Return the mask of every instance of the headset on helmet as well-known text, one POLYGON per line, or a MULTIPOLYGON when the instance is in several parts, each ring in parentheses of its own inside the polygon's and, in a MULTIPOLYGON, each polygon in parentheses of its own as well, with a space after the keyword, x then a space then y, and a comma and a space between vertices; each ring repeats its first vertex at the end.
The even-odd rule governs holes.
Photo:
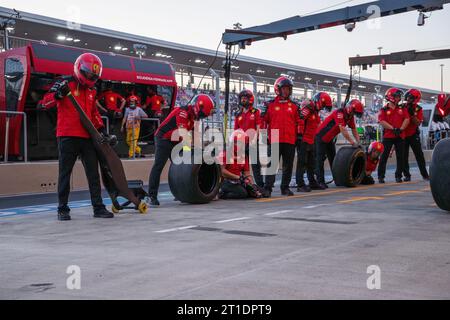
POLYGON ((274 90, 277 96, 280 96, 281 94, 281 88, 284 87, 290 87, 290 97, 292 94, 294 84, 293 84, 292 80, 286 77, 280 77, 275 81, 274 86, 274 90))
POLYGON ((196 96, 192 100, 191 104, 193 107, 194 112, 197 119, 202 119, 210 116, 214 107, 214 103, 210 96, 205 94, 200 94, 196 96))
POLYGON ((381 142, 375 141, 371 143, 368 149, 368 153, 370 157, 374 158, 378 158, 384 151, 384 146, 381 142))
POLYGON ((395 104, 400 102, 403 96, 403 92, 400 89, 396 88, 391 88, 389 89, 388 89, 385 95, 385 99, 390 102, 395 104), (398 100, 398 101, 395 100, 399 99, 398 100))
POLYGON ((348 114, 353 114, 360 118, 361 117, 363 116, 364 110, 364 106, 358 99, 354 99, 350 101, 349 101, 346 106, 346 110, 348 114))
POLYGON ((414 104, 418 104, 420 102, 422 95, 420 91, 416 89, 411 89, 406 92, 404 97, 406 101, 414 104))
POLYGON ((89 87, 93 87, 102 74, 102 62, 100 58, 94 54, 90 53, 84 53, 78 57, 74 65, 74 76, 80 84, 89 87))
POLYGON ((247 89, 245 89, 240 92, 238 97, 239 101, 239 104, 242 105, 242 103, 241 101, 242 97, 246 97, 248 100, 248 101, 247 105, 243 105, 245 107, 249 106, 253 106, 254 105, 255 97, 252 91, 247 89))
POLYGON ((325 108, 327 111, 331 111, 332 109, 332 100, 329 94, 325 92, 319 92, 315 94, 312 99, 314 102, 316 106, 317 110, 319 110, 319 111, 325 108))

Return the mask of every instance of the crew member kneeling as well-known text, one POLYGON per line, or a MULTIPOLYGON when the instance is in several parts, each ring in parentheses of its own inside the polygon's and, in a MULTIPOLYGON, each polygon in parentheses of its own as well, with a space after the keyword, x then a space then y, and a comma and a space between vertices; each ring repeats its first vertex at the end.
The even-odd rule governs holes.
POLYGON ((316 174, 320 189, 324 189, 328 188, 325 182, 324 163, 327 157, 328 158, 331 169, 336 153, 335 139, 340 132, 351 145, 356 146, 360 146, 360 139, 357 130, 354 116, 361 118, 364 112, 364 106, 359 100, 355 99, 347 103, 345 107, 333 111, 322 123, 317 130, 316 141, 316 174), (353 138, 351 137, 346 128, 346 126, 351 127, 353 138))
MULTIPOLYGON (((218 162, 220 163, 223 180, 219 194, 219 199, 234 199, 257 198, 263 197, 257 185, 255 185, 250 170, 249 158, 247 156, 243 145, 239 153, 238 143, 236 140, 235 145, 231 144, 227 151, 222 151, 218 158, 218 162)), ((240 129, 231 135, 231 141, 238 136, 240 130, 244 136, 245 134, 240 129)))
POLYGON ((149 183, 149 188, 150 204, 156 206, 160 204, 157 198, 160 181, 160 177, 165 165, 171 156, 172 150, 177 143, 181 142, 182 138, 175 141, 172 140, 172 134, 179 129, 184 129, 189 132, 193 130, 195 121, 208 117, 209 117, 214 107, 214 103, 208 95, 200 94, 193 98, 191 105, 180 107, 176 107, 161 124, 155 134, 155 144, 156 146, 154 163, 150 174, 149 183))
POLYGON ((113 214, 106 209, 101 196, 101 187, 98 169, 98 161, 97 154, 89 134, 81 123, 79 114, 67 96, 70 91, 86 114, 100 133, 109 141, 118 140, 113 136, 109 137, 105 129, 100 115, 96 106, 96 91, 94 87, 102 72, 102 61, 95 55, 88 52, 79 56, 74 65, 74 73, 72 77, 65 77, 57 81, 42 100, 42 107, 47 109, 57 106, 57 138, 59 157, 58 198, 59 203, 58 210, 58 220, 71 220, 68 204, 70 189, 70 179, 74 165, 80 155, 87 176, 91 198, 91 202, 94 210, 94 218, 112 218, 113 214))
POLYGON ((366 174, 361 183, 361 184, 366 185, 371 185, 375 183, 375 181, 373 177, 372 178, 372 173, 376 170, 379 162, 379 160, 384 151, 384 147, 382 143, 377 141, 373 142, 372 142, 367 151, 366 156, 366 167, 365 172, 366 174))

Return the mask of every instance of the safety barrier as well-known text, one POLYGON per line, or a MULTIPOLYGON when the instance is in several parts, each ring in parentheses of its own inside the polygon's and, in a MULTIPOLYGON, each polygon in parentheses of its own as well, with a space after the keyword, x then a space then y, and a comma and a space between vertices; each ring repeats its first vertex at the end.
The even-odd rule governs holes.
MULTIPOLYGON (((4 111, 0 110, 0 114, 22 115, 24 120, 23 126, 24 130, 24 161, 28 163, 28 155, 27 140, 28 142, 27 135, 27 117, 25 112, 9 111, 4 111)), ((8 161, 9 138, 9 127, 10 117, 6 116, 5 135, 5 142, 4 159, 4 163, 7 163, 8 161)))

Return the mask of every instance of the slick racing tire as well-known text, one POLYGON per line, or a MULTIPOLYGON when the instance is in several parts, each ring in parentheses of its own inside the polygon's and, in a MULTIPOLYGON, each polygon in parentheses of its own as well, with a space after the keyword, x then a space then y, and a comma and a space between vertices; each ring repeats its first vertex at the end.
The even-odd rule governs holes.
POLYGON ((435 147, 433 153, 432 160, 430 168, 430 184, 433 197, 435 201, 439 208, 450 212, 450 174, 449 176, 450 168, 450 137, 449 139, 441 140, 435 147))
POLYGON ((178 164, 180 165, 171 164, 169 171, 169 186, 172 193, 178 201, 191 204, 206 204, 213 200, 219 192, 221 173, 220 166, 215 164, 211 165, 203 164, 178 164))
POLYGON ((336 186, 354 187, 360 184, 365 176, 366 159, 365 152, 361 148, 349 147, 342 147, 338 152, 334 160, 332 170, 333 177, 335 182, 336 186))

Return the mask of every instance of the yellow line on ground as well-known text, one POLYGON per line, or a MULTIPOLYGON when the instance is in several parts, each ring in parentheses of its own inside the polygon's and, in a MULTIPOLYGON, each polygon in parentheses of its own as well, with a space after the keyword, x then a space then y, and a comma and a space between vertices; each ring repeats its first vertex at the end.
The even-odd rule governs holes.
POLYGON ((382 200, 385 198, 383 197, 353 197, 353 198, 346 200, 338 201, 338 203, 342 203, 343 204, 356 202, 360 201, 375 200, 382 200))
POLYGON ((377 188, 381 188, 391 186, 398 186, 416 184, 419 182, 405 182, 400 184, 396 183, 379 184, 370 186, 362 187, 361 186, 354 188, 342 188, 335 190, 324 191, 314 192, 309 194, 301 195, 296 195, 289 197, 278 197, 263 199, 259 199, 255 201, 258 202, 264 203, 278 201, 284 201, 294 199, 325 196, 327 195, 339 193, 339 194, 352 192, 360 190, 367 190, 377 188))
POLYGON ((386 196, 395 196, 409 194, 413 194, 420 193, 423 191, 415 190, 407 190, 405 191, 393 192, 385 194, 383 195, 386 196))

